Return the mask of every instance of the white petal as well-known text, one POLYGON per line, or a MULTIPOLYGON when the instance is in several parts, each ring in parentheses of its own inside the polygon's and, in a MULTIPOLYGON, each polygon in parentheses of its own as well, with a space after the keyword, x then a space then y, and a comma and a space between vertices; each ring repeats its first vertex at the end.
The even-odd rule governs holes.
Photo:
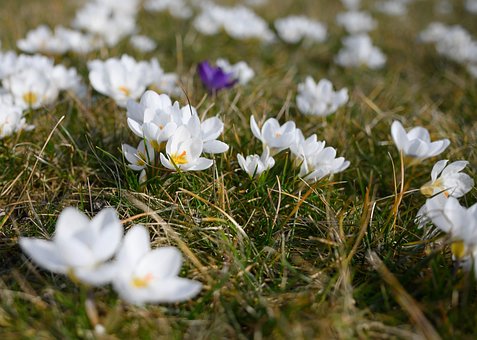
POLYGON ((115 209, 111 208, 106 208, 97 214, 91 221, 91 227, 97 230, 97 234, 96 239, 92 248, 92 252, 98 261, 105 261, 111 258, 118 248, 121 242, 124 231, 115 209))
POLYGON ((209 141, 203 143, 203 152, 207 153, 216 154, 223 153, 227 151, 228 151, 229 147, 227 144, 221 141, 215 140, 209 140, 209 141))
POLYGON ((120 249, 117 255, 118 266, 121 266, 120 270, 124 268, 127 270, 131 268, 135 268, 143 256, 150 251, 150 245, 149 234, 145 227, 141 225, 135 225, 127 232, 124 238, 120 249))
POLYGON ((108 262, 110 263, 105 263, 95 268, 79 267, 74 270, 74 274, 79 280, 83 282, 91 285, 98 286, 104 285, 109 283, 113 280, 117 273, 117 262, 108 262))
POLYGON ((53 242, 39 239, 29 238, 25 238, 21 237, 19 241, 20 246, 25 253, 37 264, 42 267, 52 272, 65 274, 68 268, 53 242))
POLYGON ((154 281, 151 285, 151 295, 149 298, 149 302, 162 303, 172 303, 184 301, 190 299, 194 297, 199 293, 202 288, 202 284, 200 282, 183 278, 175 277, 177 278, 169 278, 164 280, 160 280, 154 281))
POLYGON ((445 167, 448 162, 448 160, 441 160, 437 162, 436 162, 431 172, 431 178, 433 182, 434 182, 445 167))
POLYGON ((151 251, 144 256, 138 264, 134 273, 140 277, 148 274, 152 275, 156 279, 163 279, 173 277, 179 274, 182 264, 182 254, 176 247, 163 247, 162 248, 158 248, 151 251))

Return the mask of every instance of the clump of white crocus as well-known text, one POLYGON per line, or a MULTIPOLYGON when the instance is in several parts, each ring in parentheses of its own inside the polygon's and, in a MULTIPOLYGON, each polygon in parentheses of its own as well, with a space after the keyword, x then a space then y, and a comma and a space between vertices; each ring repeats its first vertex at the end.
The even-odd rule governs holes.
POLYGON ((337 15, 336 20, 339 26, 341 26, 350 34, 354 34, 365 33, 371 31, 375 29, 377 25, 376 21, 373 19, 369 13, 361 11, 348 11, 337 15))
POLYGON ((149 70, 149 64, 145 62, 139 62, 127 55, 123 55, 120 59, 116 58, 111 58, 105 61, 97 60, 90 61, 88 64, 89 72, 89 79, 94 89, 99 92, 114 99, 119 106, 124 107, 129 99, 138 99, 144 92, 149 84, 148 72, 149 70))
POLYGON ((129 303, 139 305, 143 305, 148 302, 155 303, 172 303, 184 301, 194 297, 200 292, 202 285, 199 281, 182 278, 178 276, 182 265, 182 256, 179 250, 174 247, 166 247, 151 249, 148 231, 142 225, 135 225, 126 234, 122 245, 117 256, 117 274, 113 282, 113 286, 120 297, 129 303))
MULTIPOLYGON (((35 127, 32 125, 27 125, 24 117, 23 116, 23 111, 21 107, 15 106, 13 104, 4 102, 0 100, 0 140, 22 130, 30 131, 35 127)), ((4 101, 8 101, 6 98, 4 101)))
POLYGON ((155 41, 149 37, 144 35, 135 35, 130 38, 130 43, 132 47, 141 52, 147 53, 152 51, 156 49, 157 45, 155 41))
POLYGON ((144 7, 147 11, 156 12, 160 12, 169 11, 170 15, 176 18, 182 19, 186 19, 190 18, 193 14, 192 10, 186 2, 185 0, 147 0, 145 4, 144 3, 144 7))
POLYGON ((406 15, 407 11, 407 5, 409 1, 410 0, 383 0, 381 1, 376 3, 376 9, 381 12, 388 15, 393 16, 402 16, 406 15))
POLYGON ((248 174, 250 178, 255 177, 259 177, 263 172, 268 170, 272 168, 275 164, 275 160, 270 155, 270 151, 268 147, 265 147, 261 156, 255 154, 253 155, 249 155, 244 158, 241 154, 237 154, 238 162, 242 170, 248 174))
POLYGON ((123 228, 113 208, 104 209, 91 220, 81 212, 74 208, 67 208, 59 215, 54 236, 52 241, 40 239, 22 237, 19 241, 22 250, 36 263, 41 267, 55 273, 68 275, 85 283, 93 285, 102 285, 111 282, 116 273, 116 265, 109 259, 113 257, 120 245, 123 235, 123 228))
POLYGON ((298 129, 297 130, 294 142, 290 146, 290 150, 292 154, 294 161, 295 166, 298 167, 302 165, 303 161, 317 154, 323 150, 325 146, 325 141, 318 141, 316 133, 305 139, 302 131, 298 129))
POLYGON ((149 144, 144 142, 144 140, 141 140, 137 148, 135 148, 127 144, 122 144, 122 151, 126 160, 131 164, 128 164, 129 168, 135 171, 140 171, 145 169, 148 164, 153 164, 154 159, 155 155, 154 150, 149 144))
POLYGON ((418 36, 419 41, 427 43, 435 43, 444 37, 448 30, 448 27, 444 24, 440 22, 431 22, 427 27, 427 28, 420 32, 418 36))
POLYGON ((386 57, 378 47, 373 46, 371 39, 367 34, 360 34, 346 37, 342 40, 344 46, 339 52, 335 59, 336 63, 344 67, 358 67, 365 66, 374 69, 378 69, 384 66, 386 61, 386 57))
POLYGON ((348 100, 348 90, 344 88, 338 91, 334 91, 332 83, 326 79, 322 79, 316 84, 312 77, 307 77, 304 83, 300 83, 298 86, 297 105, 299 110, 304 114, 320 116, 327 116, 335 112, 340 107, 344 105, 348 100))
POLYGON ((468 165, 468 161, 457 161, 447 164, 449 160, 439 160, 433 167, 431 174, 431 181, 422 186, 420 190, 422 194, 431 197, 439 193, 443 193, 447 197, 451 197, 460 198, 470 191, 474 185, 474 180, 469 175, 460 172, 468 165))
POLYGON ((17 47, 24 52, 33 53, 39 52, 49 54, 62 54, 66 52, 69 48, 68 42, 62 39, 55 34, 49 27, 45 25, 41 25, 35 29, 28 32, 25 39, 20 39, 17 43, 17 47))
POLYGON ((450 141, 446 139, 431 142, 430 136, 428 130, 422 127, 416 127, 407 132, 399 121, 393 121, 391 128, 392 137, 397 148, 400 151, 406 156, 416 158, 421 160, 439 155, 450 145, 450 141))
POLYGON ((304 16, 290 16, 285 18, 277 19, 274 24, 281 39, 288 43, 297 43, 303 40, 310 42, 322 42, 326 40, 327 34, 326 26, 320 22, 304 16))
POLYGON ((178 128, 177 129, 168 141, 166 145, 166 156, 162 153, 160 154, 160 158, 162 165, 171 170, 178 171, 176 170, 187 171, 198 171, 207 169, 213 165, 213 160, 202 157, 200 157, 203 151, 203 142, 200 137, 193 136, 187 127, 183 125, 178 128))
POLYGON ((253 116, 250 116, 250 122, 251 128, 253 135, 263 143, 264 148, 268 146, 272 155, 277 153, 290 147, 290 145, 294 142, 295 138, 296 130, 296 124, 292 121, 288 121, 282 125, 274 118, 270 118, 265 121, 261 129, 258 126, 253 116))
POLYGON ((300 169, 299 176, 309 183, 314 183, 327 176, 341 172, 348 168, 351 163, 343 157, 336 158, 336 150, 332 147, 327 147, 316 153, 310 154, 303 159, 300 169))
POLYGON ((220 58, 222 59, 217 59, 216 64, 219 67, 226 73, 232 74, 233 79, 237 79, 239 84, 244 85, 248 83, 255 75, 255 72, 249 66, 245 61, 241 61, 235 64, 231 64, 228 60, 220 58))

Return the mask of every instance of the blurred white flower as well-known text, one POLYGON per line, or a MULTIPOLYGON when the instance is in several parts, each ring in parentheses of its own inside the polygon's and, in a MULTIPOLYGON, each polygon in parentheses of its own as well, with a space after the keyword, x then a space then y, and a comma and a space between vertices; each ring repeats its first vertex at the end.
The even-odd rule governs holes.
POLYGON ((339 91, 334 91, 332 83, 326 79, 322 79, 316 84, 313 78, 308 76, 304 83, 300 83, 298 86, 297 105, 299 110, 304 114, 320 116, 327 116, 335 112, 340 107, 344 105, 348 100, 348 91, 345 87, 339 91))
POLYGON ((228 60, 220 58, 221 59, 217 59, 216 64, 219 67, 226 73, 232 74, 234 79, 237 79, 239 84, 244 85, 248 83, 255 75, 255 72, 249 66, 245 61, 241 61, 235 64, 230 64, 228 60))
POLYGON ((294 121, 289 121, 280 126, 279 122, 274 118, 270 118, 265 121, 261 129, 258 126, 255 120, 254 116, 250 116, 250 122, 251 128, 253 135, 263 143, 264 150, 268 146, 272 155, 277 153, 290 147, 291 144, 295 141, 296 135, 296 127, 294 121))
POLYGON ((17 71, 17 69, 18 57, 16 53, 12 51, 9 51, 5 52, 0 52, 0 80, 4 79, 12 74, 17 71))
POLYGON ((187 3, 183 0, 147 0, 144 6, 147 11, 151 11, 158 12, 169 11, 170 15, 176 18, 182 19, 186 19, 190 18, 193 14, 192 10, 187 3))
POLYGON ((378 69, 384 66, 386 58, 379 48, 373 46, 371 39, 368 35, 364 34, 357 35, 346 37, 342 40, 344 47, 339 52, 335 59, 336 63, 344 67, 357 67, 366 66, 372 69, 378 69))
POLYGON ((373 19, 369 13, 361 11, 347 11, 349 12, 339 13, 337 16, 336 20, 339 26, 341 26, 350 34, 354 34, 365 33, 371 31, 376 28, 377 22, 373 19))
POLYGON ((403 16, 407 14, 407 5, 409 1, 410 0, 385 0, 378 2, 376 5, 376 9, 381 12, 388 15, 393 16, 403 16))
POLYGON ((472 77, 477 79, 477 63, 475 64, 469 64, 467 67, 468 72, 469 72, 472 77))
POLYGON ((436 41, 436 49, 439 54, 456 62, 465 64, 468 63, 477 63, 477 43, 465 29, 460 26, 456 25, 447 28, 446 32, 436 41))
POLYGON ((237 154, 238 162, 242 170, 248 174, 250 178, 255 177, 259 177, 263 172, 272 168, 275 164, 275 160, 270 155, 270 151, 268 147, 265 147, 261 156, 257 155, 248 155, 245 159, 241 154, 237 154))
POLYGON ((273 33, 269 28, 265 20, 259 16, 249 8, 242 6, 228 7, 224 7, 209 3, 205 3, 202 7, 202 11, 194 20, 193 24, 196 29, 203 34, 210 35, 216 34, 222 29, 232 38, 241 40, 252 39, 258 39, 267 42, 273 41, 275 37, 273 33))
POLYGON ((120 59, 116 58, 110 58, 105 61, 97 60, 90 61, 88 64, 89 72, 89 79, 94 89, 102 94, 113 98, 119 106, 124 107, 129 99, 138 99, 144 92, 149 84, 148 74, 149 68, 149 64, 145 62, 139 62, 127 55, 123 55, 120 59))
POLYGON ((77 71, 74 67, 68 68, 61 64, 54 67, 51 73, 51 77, 53 82, 57 88, 61 91, 70 91, 74 93, 81 98, 85 96, 86 92, 86 88, 82 81, 81 77, 78 75, 77 71))
POLYGON ((448 27, 444 24, 440 22, 431 22, 427 27, 427 28, 420 32, 418 36, 419 41, 427 43, 435 43, 444 37, 448 30, 448 27))
POLYGON ((155 156, 154 150, 152 146, 151 146, 142 139, 139 143, 137 149, 127 144, 122 144, 122 151, 124 156, 129 163, 128 167, 135 171, 140 171, 145 169, 147 165, 153 164, 155 156))
POLYGON ((361 4, 361 0, 341 0, 342 4, 349 10, 358 10, 361 4))
POLYGON ((147 36, 143 35, 135 35, 130 38, 130 40, 131 46, 137 50, 141 52, 145 52, 145 53, 153 51, 157 46, 156 42, 154 40, 147 36))
POLYGON ((200 157, 203 151, 203 142, 200 137, 193 136, 186 126, 183 125, 177 128, 177 129, 168 141, 166 145, 166 157, 162 152, 160 155, 162 165, 171 170, 178 171, 176 170, 187 171, 198 171, 207 169, 213 165, 213 160, 201 157, 200 157))
POLYGON ((297 167, 301 165, 305 159, 308 159, 314 155, 317 154, 323 150, 325 146, 325 142, 316 140, 318 135, 314 134, 309 137, 305 139, 304 135, 300 129, 297 129, 295 139, 290 148, 294 161, 294 165, 297 167))
POLYGON ((15 106, 11 104, 0 101, 0 140, 22 130, 31 130, 35 127, 32 125, 27 125, 24 117, 22 108, 15 106))
POLYGON ((3 80, 3 85, 13 96, 15 104, 23 108, 31 108, 35 109, 52 103, 58 98, 59 90, 52 80, 50 76, 43 71, 35 68, 25 68, 24 70, 14 74, 3 80))
POLYGON ((159 62, 156 58, 152 58, 149 63, 148 78, 147 82, 153 90, 170 95, 176 97, 180 97, 182 94, 182 90, 179 85, 179 76, 174 73, 165 73, 161 66, 159 62))
POLYGON ((20 39, 17 43, 17 47, 22 51, 30 53, 34 53, 38 52, 48 54, 62 54, 69 50, 69 46, 68 42, 55 35, 49 27, 45 25, 41 25, 35 29, 28 32, 25 39, 20 39))
POLYGON ((457 161, 447 165, 448 160, 439 160, 433 167, 431 174, 431 181, 427 183, 420 188, 421 193, 429 197, 431 197, 442 192, 447 197, 453 197, 458 198, 463 196, 473 188, 474 184, 474 180, 468 175, 460 172, 468 165, 468 161, 457 161))
POLYGON ((429 133, 427 129, 420 127, 416 127, 407 132, 405 130, 399 121, 393 121, 391 128, 391 132, 393 140, 398 150, 402 152, 406 156, 413 157, 421 160, 439 155, 449 146, 450 142, 448 139, 439 140, 434 142, 431 142, 429 133))
POLYGON ((113 286, 122 299, 130 303, 138 305, 142 305, 148 302, 155 303, 169 303, 180 302, 195 297, 200 291, 202 287, 200 282, 179 277, 178 275, 182 265, 182 257, 180 252, 174 247, 166 247, 151 249, 148 231, 142 225, 135 225, 126 234, 122 245, 117 256, 117 264, 118 272, 113 282, 113 286))
POLYGON ((469 12, 475 14, 477 14, 477 0, 466 0, 465 3, 465 9, 469 12))
POLYGON ((275 20, 274 24, 281 39, 288 43, 297 43, 302 40, 306 40, 308 42, 322 42, 326 40, 327 34, 326 26, 320 22, 304 16, 288 16, 288 17, 275 20))
POLYGON ((19 243, 23 251, 36 263, 41 267, 53 272, 72 276, 87 284, 96 285, 108 284, 116 274, 115 264, 109 261, 114 255, 120 244, 123 236, 123 228, 113 208, 104 209, 90 221, 84 214, 75 208, 67 208, 59 215, 53 240, 49 241, 41 239, 20 237, 19 243))

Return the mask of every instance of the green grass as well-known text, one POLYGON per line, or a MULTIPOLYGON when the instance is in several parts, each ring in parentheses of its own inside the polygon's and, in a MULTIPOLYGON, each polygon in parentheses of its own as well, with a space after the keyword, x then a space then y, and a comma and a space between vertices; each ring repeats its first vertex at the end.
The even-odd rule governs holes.
MULTIPOLYGON (((3 338, 94 338, 93 327, 84 307, 87 291, 64 278, 33 267, 17 245, 18 236, 51 237, 58 215, 66 206, 75 206, 92 216, 105 206, 115 206, 122 220, 135 219, 124 227, 140 222, 150 229, 155 247, 178 243, 153 216, 134 218, 144 212, 143 205, 153 210, 172 228, 200 262, 200 267, 187 259, 181 275, 202 281, 205 287, 198 298, 179 304, 139 307, 123 304, 109 286, 94 291, 100 321, 112 338, 388 338, 431 337, 433 329, 444 338, 474 338, 477 334, 475 275, 455 269, 445 239, 423 241, 424 231, 417 228, 413 220, 426 198, 416 190, 405 195, 395 216, 393 210, 400 169, 399 155, 390 138, 390 122, 399 117, 407 128, 418 124, 429 128, 434 138, 447 137, 453 142, 441 159, 470 161, 466 172, 476 179, 477 155, 477 83, 463 68, 439 57, 432 47, 416 43, 416 34, 434 20, 461 24, 477 38, 477 21, 457 4, 453 16, 436 18, 429 9, 434 1, 416 1, 407 18, 391 19, 376 13, 380 28, 372 33, 373 41, 388 55, 388 64, 380 71, 342 69, 332 62, 344 33, 334 24, 334 17, 341 7, 337 1, 279 1, 258 11, 269 21, 288 14, 305 12, 329 24, 329 41, 309 48, 278 43, 267 47, 258 43, 234 41, 223 34, 213 37, 202 36, 186 23, 161 14, 140 13, 139 28, 160 42, 157 51, 144 57, 130 50, 126 42, 108 51, 107 57, 128 53, 142 59, 157 56, 165 70, 179 72, 192 105, 209 116, 219 115, 227 127, 222 139, 232 146, 226 154, 216 156, 216 167, 203 172, 175 174, 160 170, 144 187, 138 184, 137 174, 127 168, 120 153, 120 144, 138 142, 126 125, 126 113, 111 100, 91 91, 94 105, 83 107, 66 95, 54 106, 28 113, 28 120, 36 125, 35 130, 0 141, 0 333, 3 338), (260 181, 251 181, 239 168, 235 154, 259 153, 261 146, 249 130, 249 117, 253 114, 258 120, 279 115, 282 122, 292 118, 306 135, 315 133, 352 162, 347 171, 310 187, 299 181, 285 153, 277 157, 277 165, 260 181), (327 76, 337 88, 348 87, 351 97, 348 107, 325 119, 300 116, 295 104, 296 87, 310 73, 316 80, 327 76), (215 97, 207 96, 194 73, 198 61, 222 57, 247 61, 258 74, 249 85, 222 92, 215 97), (370 260, 374 253, 383 263, 370 260), (53 128, 64 115, 63 120, 54 132, 53 128)), ((37 24, 68 24, 74 13, 74 7, 59 0, 8 1, 2 4, 0 36, 5 50, 37 24)), ((407 190, 417 189, 429 180, 433 159, 406 171, 407 190)), ((68 55, 61 62, 76 66, 86 79, 86 61, 100 56, 93 53, 86 58, 68 55)), ((474 188, 462 201, 467 207, 477 201, 477 192, 474 188)))

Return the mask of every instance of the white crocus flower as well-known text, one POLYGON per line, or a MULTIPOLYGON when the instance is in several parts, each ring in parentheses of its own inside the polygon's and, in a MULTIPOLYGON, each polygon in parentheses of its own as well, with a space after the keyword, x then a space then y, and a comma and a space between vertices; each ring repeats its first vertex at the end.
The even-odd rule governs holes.
POLYGON ((41 25, 35 29, 28 32, 25 39, 20 39, 17 43, 18 48, 24 52, 33 53, 39 52, 49 54, 63 54, 69 49, 69 45, 67 41, 63 40, 54 33, 49 27, 45 25, 41 25))
POLYGON ((47 75, 43 70, 32 68, 25 68, 24 70, 12 75, 3 81, 4 86, 12 95, 16 105, 20 106, 23 108, 31 108, 36 109, 44 105, 50 104, 56 100, 59 94, 59 90, 51 78, 51 75, 47 75))
POLYGON ((130 40, 131 46, 137 50, 145 53, 153 51, 157 46, 156 42, 154 40, 147 36, 143 35, 135 35, 130 38, 130 40))
POLYGON ((335 112, 340 107, 344 105, 348 100, 348 90, 344 88, 338 91, 334 91, 332 83, 326 79, 322 79, 316 84, 312 77, 307 77, 304 83, 300 83, 298 86, 297 105, 300 111, 305 114, 320 116, 327 116, 335 112))
POLYGON ((250 178, 254 177, 258 177, 265 171, 270 169, 274 166, 275 160, 270 155, 270 151, 267 146, 263 151, 262 156, 256 155, 248 155, 245 159, 241 154, 237 154, 238 162, 242 170, 248 174, 250 178))
POLYGON ((16 132, 23 130, 30 130, 35 127, 32 125, 27 125, 24 117, 22 108, 0 101, 0 140, 11 135, 16 132))
POLYGON ((289 121, 280 126, 279 122, 275 118, 271 118, 267 119, 260 130, 253 116, 250 116, 250 122, 251 128, 253 135, 263 143, 265 149, 267 145, 270 149, 272 155, 277 153, 290 147, 290 145, 294 142, 296 134, 296 127, 294 121, 289 121))
POLYGON ((354 34, 365 33, 371 31, 376 28, 377 24, 375 20, 366 12, 356 11, 350 11, 338 14, 336 20, 338 24, 343 27, 350 34, 354 34))
POLYGON ((452 246, 453 254, 459 259, 466 257, 477 250, 477 203, 469 208, 462 207, 455 197, 446 197, 443 193, 432 198, 427 200, 426 205, 426 210, 427 216, 437 228, 449 234, 453 242, 452 246))
POLYGON ((431 197, 439 193, 443 193, 447 197, 451 197, 460 198, 470 191, 474 185, 474 180, 469 175, 460 172, 468 165, 468 161, 458 161, 448 164, 448 160, 439 160, 434 166, 431 173, 431 181, 422 186, 420 190, 426 196, 431 197))
POLYGON ((357 67, 366 66, 372 69, 378 69, 384 66, 386 58, 379 48, 373 46, 371 39, 367 34, 359 34, 347 37, 342 40, 344 47, 339 52, 335 59, 336 63, 344 67, 357 67))
POLYGON ((119 106, 124 107, 129 99, 138 99, 144 92, 149 84, 148 79, 148 74, 149 68, 147 62, 138 62, 128 55, 123 55, 121 59, 111 58, 105 61, 95 60, 88 63, 89 71, 89 79, 94 89, 99 92, 114 99, 119 106))
POLYGON ((207 118, 202 123, 195 112, 189 119, 187 123, 187 127, 193 137, 197 137, 201 139, 203 143, 203 152, 208 153, 215 154, 222 153, 226 152, 229 148, 227 144, 216 139, 222 134, 224 129, 224 125, 222 121, 217 117, 207 118))
POLYGON ((116 273, 116 267, 110 260, 114 255, 120 244, 123 234, 123 228, 113 208, 104 209, 90 221, 84 214, 75 208, 70 207, 63 210, 58 219, 54 236, 52 241, 40 239, 22 237, 19 242, 22 249, 31 259, 41 267, 55 273, 70 275, 74 278, 91 285, 102 285, 110 282, 116 273))
POLYGON ((157 12, 169 11, 170 15, 176 18, 182 19, 186 19, 190 18, 193 14, 192 10, 186 2, 185 0, 147 0, 143 7, 148 11, 157 12))
POLYGON ((281 19, 277 19, 274 24, 281 39, 288 43, 299 43, 302 39, 308 42, 322 42, 326 40, 327 34, 326 26, 320 22, 304 16, 291 16, 281 19))
POLYGON ((135 225, 126 234, 122 245, 117 256, 117 265, 118 271, 113 283, 114 288, 122 299, 131 304, 142 305, 146 303, 172 303, 184 301, 194 297, 201 291, 202 285, 199 281, 182 278, 178 276, 182 265, 182 254, 174 247, 166 247, 151 249, 148 231, 142 225, 135 225))
POLYGON ((448 139, 439 140, 434 142, 431 142, 429 133, 427 129, 420 127, 416 127, 407 132, 405 130, 399 121, 393 121, 391 128, 392 137, 397 148, 400 151, 406 156, 413 157, 421 160, 439 155, 449 146, 450 142, 448 139))
POLYGON ((160 155, 161 163, 167 168, 171 170, 194 171, 204 170, 212 166, 213 162, 212 160, 206 158, 200 157, 203 151, 203 142, 200 137, 194 137, 186 126, 183 125, 178 128, 168 141, 166 145, 166 157, 162 152, 160 155))
POLYGON ((465 9, 470 13, 477 14, 477 0, 466 0, 465 3, 465 9))
POLYGON ((301 130, 297 129, 296 136, 294 142, 290 145, 290 150, 293 156, 295 166, 301 166, 301 165, 305 159, 308 159, 314 155, 317 154, 323 150, 325 146, 325 141, 317 141, 317 136, 315 133, 306 139, 305 138, 301 130))
POLYGON ((340 157, 336 158, 336 150, 332 147, 327 147, 317 153, 313 154, 308 157, 304 159, 300 168, 299 176, 303 178, 306 181, 311 183, 316 182, 321 179, 332 174, 338 173, 343 171, 349 167, 350 163, 344 157, 340 157))
POLYGON ((217 59, 216 64, 219 67, 226 73, 232 74, 233 78, 238 80, 238 84, 245 85, 255 76, 255 72, 249 66, 245 61, 241 61, 235 64, 230 64, 228 60, 224 59, 217 59))
POLYGON ((137 148, 135 148, 127 144, 122 144, 122 151, 126 160, 131 164, 128 164, 129 168, 135 171, 139 171, 144 170, 147 165, 153 163, 155 154, 153 148, 142 140, 139 144, 137 148))

